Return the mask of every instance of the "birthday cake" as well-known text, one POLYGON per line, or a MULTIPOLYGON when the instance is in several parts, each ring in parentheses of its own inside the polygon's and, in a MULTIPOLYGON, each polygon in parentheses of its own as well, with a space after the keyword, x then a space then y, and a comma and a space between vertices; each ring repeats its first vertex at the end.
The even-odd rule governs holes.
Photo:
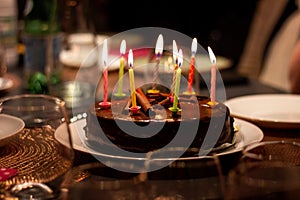
POLYGON ((86 120, 87 124, 85 128, 88 145, 93 148, 102 148, 114 145, 124 150, 132 152, 144 153, 163 148, 167 145, 172 144, 172 147, 184 147, 188 144, 187 149, 204 149, 207 147, 219 147, 226 143, 233 143, 235 131, 233 125, 234 120, 230 115, 230 110, 223 103, 219 102, 212 105, 209 98, 205 96, 189 95, 178 95, 178 105, 179 111, 175 114, 169 109, 172 105, 171 96, 166 88, 161 86, 160 92, 156 94, 147 93, 147 87, 137 88, 136 93, 137 104, 141 109, 134 113, 130 112, 130 98, 111 100, 111 107, 103 109, 98 102, 88 110, 86 120), (178 133, 180 137, 176 139, 178 133), (185 138, 190 141, 186 142, 185 138), (173 145, 172 141, 176 141, 173 145))
MULTIPOLYGON (((234 120, 230 115, 230 109, 224 104, 215 100, 215 84, 211 84, 211 98, 194 94, 189 91, 188 94, 180 94, 180 89, 181 69, 183 61, 183 53, 182 49, 178 49, 175 41, 173 39, 173 50, 174 68, 173 81, 170 89, 163 85, 157 83, 156 79, 158 72, 159 62, 163 53, 163 40, 161 34, 157 41, 155 50, 156 60, 153 83, 136 88, 134 83, 133 64, 133 52, 130 48, 128 55, 128 69, 130 88, 130 94, 122 98, 110 99, 108 105, 107 90, 107 71, 103 71, 104 79, 104 96, 103 101, 97 102, 89 108, 87 112, 86 125, 85 129, 87 141, 87 145, 94 149, 98 149, 103 152, 107 149, 109 154, 112 148, 122 149, 134 153, 145 153, 152 152, 163 149, 185 149, 182 156, 190 156, 190 153, 194 153, 208 152, 214 149, 219 149, 234 143, 235 131, 233 126, 234 120)), ((195 55, 197 47, 197 40, 193 39, 191 50, 192 54, 190 72, 193 72, 195 59, 195 55)), ((107 62, 107 47, 103 44, 103 67, 107 62)), ((216 70, 214 54, 208 50, 213 64, 213 69, 216 70)), ((125 52, 123 42, 121 44, 120 52, 123 56, 125 52)), ((192 86, 192 81, 193 73, 189 74, 189 86, 192 86)), ((215 83, 215 76, 211 78, 213 83, 215 83)))

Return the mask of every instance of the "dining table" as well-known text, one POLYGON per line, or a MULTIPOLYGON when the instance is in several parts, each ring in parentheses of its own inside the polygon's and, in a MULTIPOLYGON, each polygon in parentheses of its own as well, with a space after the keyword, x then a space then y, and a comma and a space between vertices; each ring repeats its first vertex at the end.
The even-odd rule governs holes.
MULTIPOLYGON (((128 175, 127 173, 117 172, 102 164, 90 153, 75 149, 75 158, 73 168, 78 169, 83 166, 83 173, 85 165, 96 163, 103 171, 100 176, 107 176, 114 173, 113 180, 119 179, 118 187, 114 188, 116 182, 111 181, 108 185, 109 189, 105 189, 93 190, 93 183, 85 183, 90 187, 85 187, 79 184, 82 181, 78 179, 76 185, 69 194, 65 194, 65 199, 80 199, 79 197, 86 199, 96 199, 95 197, 102 194, 104 199, 113 193, 120 199, 157 199, 226 199, 226 193, 223 197, 226 186, 220 186, 220 175, 221 173, 221 181, 226 182, 226 178, 229 172, 234 168, 242 154, 242 150, 223 156, 219 157, 222 168, 219 172, 218 176, 204 177, 198 173, 201 169, 202 165, 197 165, 198 160, 190 163, 182 164, 187 166, 190 164, 192 170, 184 174, 181 178, 180 171, 176 171, 177 168, 181 169, 179 161, 177 164, 170 164, 168 168, 152 172, 147 175, 139 174, 138 176, 135 174, 128 175), (129 178, 130 182, 121 182, 129 178), (140 180, 144 184, 136 185, 140 180), (122 194, 129 198, 121 198, 122 194), (223 194, 217 193, 223 190, 223 194), (135 182, 137 176, 139 181, 135 182), (140 179, 148 179, 144 181, 140 179)), ((57 96, 65 100, 69 107, 69 111, 71 122, 78 120, 77 117, 86 111, 91 102, 86 100, 97 91, 97 86, 90 84, 95 81, 93 70, 98 70, 92 67, 84 69, 62 65, 62 82, 58 85, 56 89, 50 90, 50 95, 57 96), (78 72, 84 74, 82 78, 78 77, 78 72), (75 89, 70 92, 70 88, 75 89)), ((261 83, 259 80, 243 76, 237 73, 235 69, 228 69, 220 70, 220 74, 223 80, 226 94, 226 100, 249 95, 272 94, 288 94, 287 92, 261 83)), ((8 69, 4 77, 13 81, 13 86, 0 92, 0 98, 20 94, 25 94, 29 92, 24 86, 24 67, 22 64, 8 69)), ((290 141, 300 143, 299 129, 264 127, 254 123, 263 133, 262 141, 290 141)), ((118 69, 109 70, 109 80, 115 84, 118 79, 118 69)), ((112 180, 110 177, 103 180, 112 180)), ((197 81, 193 84, 200 84, 197 81)), ((84 172, 81 178, 84 179, 84 172)), ((138 73, 135 78, 139 78, 138 73)), ((97 96, 101 95, 101 91, 97 96)))

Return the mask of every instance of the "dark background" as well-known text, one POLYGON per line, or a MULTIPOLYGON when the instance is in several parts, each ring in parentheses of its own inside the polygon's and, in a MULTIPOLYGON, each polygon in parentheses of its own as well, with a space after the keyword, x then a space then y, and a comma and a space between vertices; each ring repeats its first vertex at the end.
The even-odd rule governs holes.
MULTIPOLYGON (((198 43, 205 47, 210 46, 217 55, 224 56, 233 60, 233 69, 238 62, 243 49, 257 4, 261 0, 200 0, 202 1, 184 0, 179 2, 164 0, 159 1, 117 0, 58 0, 60 4, 60 14, 62 19, 64 19, 65 11, 68 3, 76 2, 78 5, 82 5, 85 9, 84 17, 91 19, 92 25, 96 33, 116 33, 140 27, 159 27, 171 29, 182 33, 192 38, 197 37, 198 43)), ((285 11, 273 32, 274 36, 284 20, 296 9, 295 0, 290 0, 285 9, 285 11)), ((18 0, 19 6, 19 19, 23 19, 22 10, 26 0, 18 0)), ((64 20, 61 20, 62 27, 62 31, 67 31, 68 28, 64 25, 64 20)), ((74 14, 75 19, 79 14, 74 14)), ((79 22, 75 20, 75 24, 79 22)))

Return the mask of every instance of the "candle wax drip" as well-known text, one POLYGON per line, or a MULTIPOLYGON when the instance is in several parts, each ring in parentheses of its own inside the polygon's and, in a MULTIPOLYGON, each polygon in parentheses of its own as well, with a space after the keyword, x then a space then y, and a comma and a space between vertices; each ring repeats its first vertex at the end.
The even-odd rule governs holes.
POLYGON ((102 110, 103 109, 109 109, 111 106, 111 102, 105 101, 100 102, 99 104, 102 110))
POLYGON ((137 114, 138 112, 141 108, 141 106, 137 106, 133 107, 133 106, 128 109, 130 110, 132 114, 137 114))
POLYGON ((188 77, 188 93, 192 93, 192 89, 194 76, 194 71, 195 67, 194 66, 195 62, 195 58, 193 55, 191 59, 190 69, 188 77))

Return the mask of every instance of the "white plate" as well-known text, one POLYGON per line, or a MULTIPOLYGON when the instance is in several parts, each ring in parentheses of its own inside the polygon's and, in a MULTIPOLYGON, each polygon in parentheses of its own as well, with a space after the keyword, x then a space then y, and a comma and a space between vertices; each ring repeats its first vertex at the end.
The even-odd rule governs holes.
MULTIPOLYGON (((148 56, 143 56, 145 57, 141 57, 134 60, 135 72, 143 73, 145 72, 149 73, 154 70, 155 64, 155 59, 151 61, 154 64, 150 65, 146 65, 148 61, 148 56), (142 67, 137 67, 139 66, 144 66, 142 67)), ((199 73, 203 72, 207 72, 211 70, 211 62, 208 56, 209 55, 196 55, 195 64, 195 69, 197 69, 199 73)), ((160 62, 159 73, 168 73, 173 72, 173 62, 171 57, 169 58, 166 56, 162 58, 160 62)), ((225 69, 230 67, 232 63, 230 59, 224 57, 218 56, 217 57, 217 66, 218 70, 225 69)), ((184 60, 183 65, 181 68, 183 73, 188 73, 190 66, 189 60, 184 60)))
MULTIPOLYGON (((253 124, 243 120, 235 119, 235 122, 239 129, 236 138, 236 142, 234 146, 223 151, 216 155, 223 155, 230 154, 241 151, 245 146, 255 142, 260 142, 263 138, 263 133, 260 128, 253 124)), ((109 158, 119 159, 134 160, 138 160, 142 161, 146 159, 142 157, 127 157, 115 155, 111 155, 99 152, 94 150, 90 148, 84 143, 85 139, 85 132, 83 128, 86 124, 86 119, 81 119, 70 124, 70 126, 74 148, 79 151, 92 154, 98 156, 109 158)), ((58 128, 55 134, 55 136, 60 143, 67 145, 68 143, 67 137, 66 133, 62 131, 63 129, 58 128)), ((198 159, 201 157, 185 157, 183 158, 179 158, 179 160, 187 160, 198 159)))
MULTIPOLYGON (((59 56, 60 62, 66 66, 76 68, 82 67, 83 68, 95 66, 99 55, 98 54, 97 48, 93 46, 93 34, 87 33, 76 33, 69 36, 69 41, 71 49, 69 50, 62 50, 59 56)), ((104 40, 104 39, 108 39, 113 38, 109 42, 113 43, 108 45, 117 49, 121 48, 118 46, 122 43, 119 40, 121 36, 116 37, 108 35, 96 35, 96 43, 101 46, 104 40)), ((108 70, 115 70, 119 69, 119 64, 120 56, 118 52, 109 55, 109 61, 111 61, 108 67, 108 70)), ((131 34, 127 35, 126 33, 122 34, 126 40, 127 43, 132 45, 135 44, 142 43, 142 38, 137 35, 131 34)))
POLYGON ((265 127, 275 128, 294 129, 300 128, 300 95, 286 94, 261 94, 257 95, 250 95, 233 98, 226 101, 225 104, 230 108, 232 116, 238 118, 250 121, 260 126, 265 127))
POLYGON ((3 90, 5 90, 11 88, 13 85, 13 81, 11 79, 0 77, 0 91, 3 90))
MULTIPOLYGON (((60 60, 64 65, 77 68, 82 67, 88 67, 95 66, 97 59, 98 54, 96 49, 90 50, 80 50, 74 47, 74 50, 62 50, 60 54, 60 60)), ((143 50, 141 49, 134 52, 134 66, 135 72, 140 73, 150 73, 154 71, 155 63, 155 58, 152 58, 149 63, 150 51, 148 50, 143 50)), ((203 72, 207 72, 211 70, 211 62, 208 55, 204 55, 196 55, 195 68, 199 73, 203 72)), ((166 55, 161 58, 160 62, 159 73, 169 73, 173 72, 173 64, 172 57, 166 55)), ((109 71, 118 70, 120 65, 120 56, 118 52, 114 52, 109 55, 109 64, 108 69, 109 71)), ((221 56, 217 56, 217 66, 218 70, 227 69, 232 65, 232 61, 229 59, 221 56)), ((188 73, 189 69, 190 69, 189 60, 185 60, 181 68, 184 73, 188 73)), ((125 68, 127 65, 125 61, 125 68)), ((127 58, 124 59, 127 60, 127 58)))
POLYGON ((0 146, 3 146, 8 143, 8 142, 13 136, 24 128, 25 124, 22 119, 10 115, 4 114, 0 114, 0 146))
POLYGON ((95 66, 96 62, 96 57, 97 55, 95 50, 84 51, 70 50, 62 50, 60 53, 59 58, 61 63, 65 65, 65 66, 77 68, 82 67, 90 67, 95 66))

